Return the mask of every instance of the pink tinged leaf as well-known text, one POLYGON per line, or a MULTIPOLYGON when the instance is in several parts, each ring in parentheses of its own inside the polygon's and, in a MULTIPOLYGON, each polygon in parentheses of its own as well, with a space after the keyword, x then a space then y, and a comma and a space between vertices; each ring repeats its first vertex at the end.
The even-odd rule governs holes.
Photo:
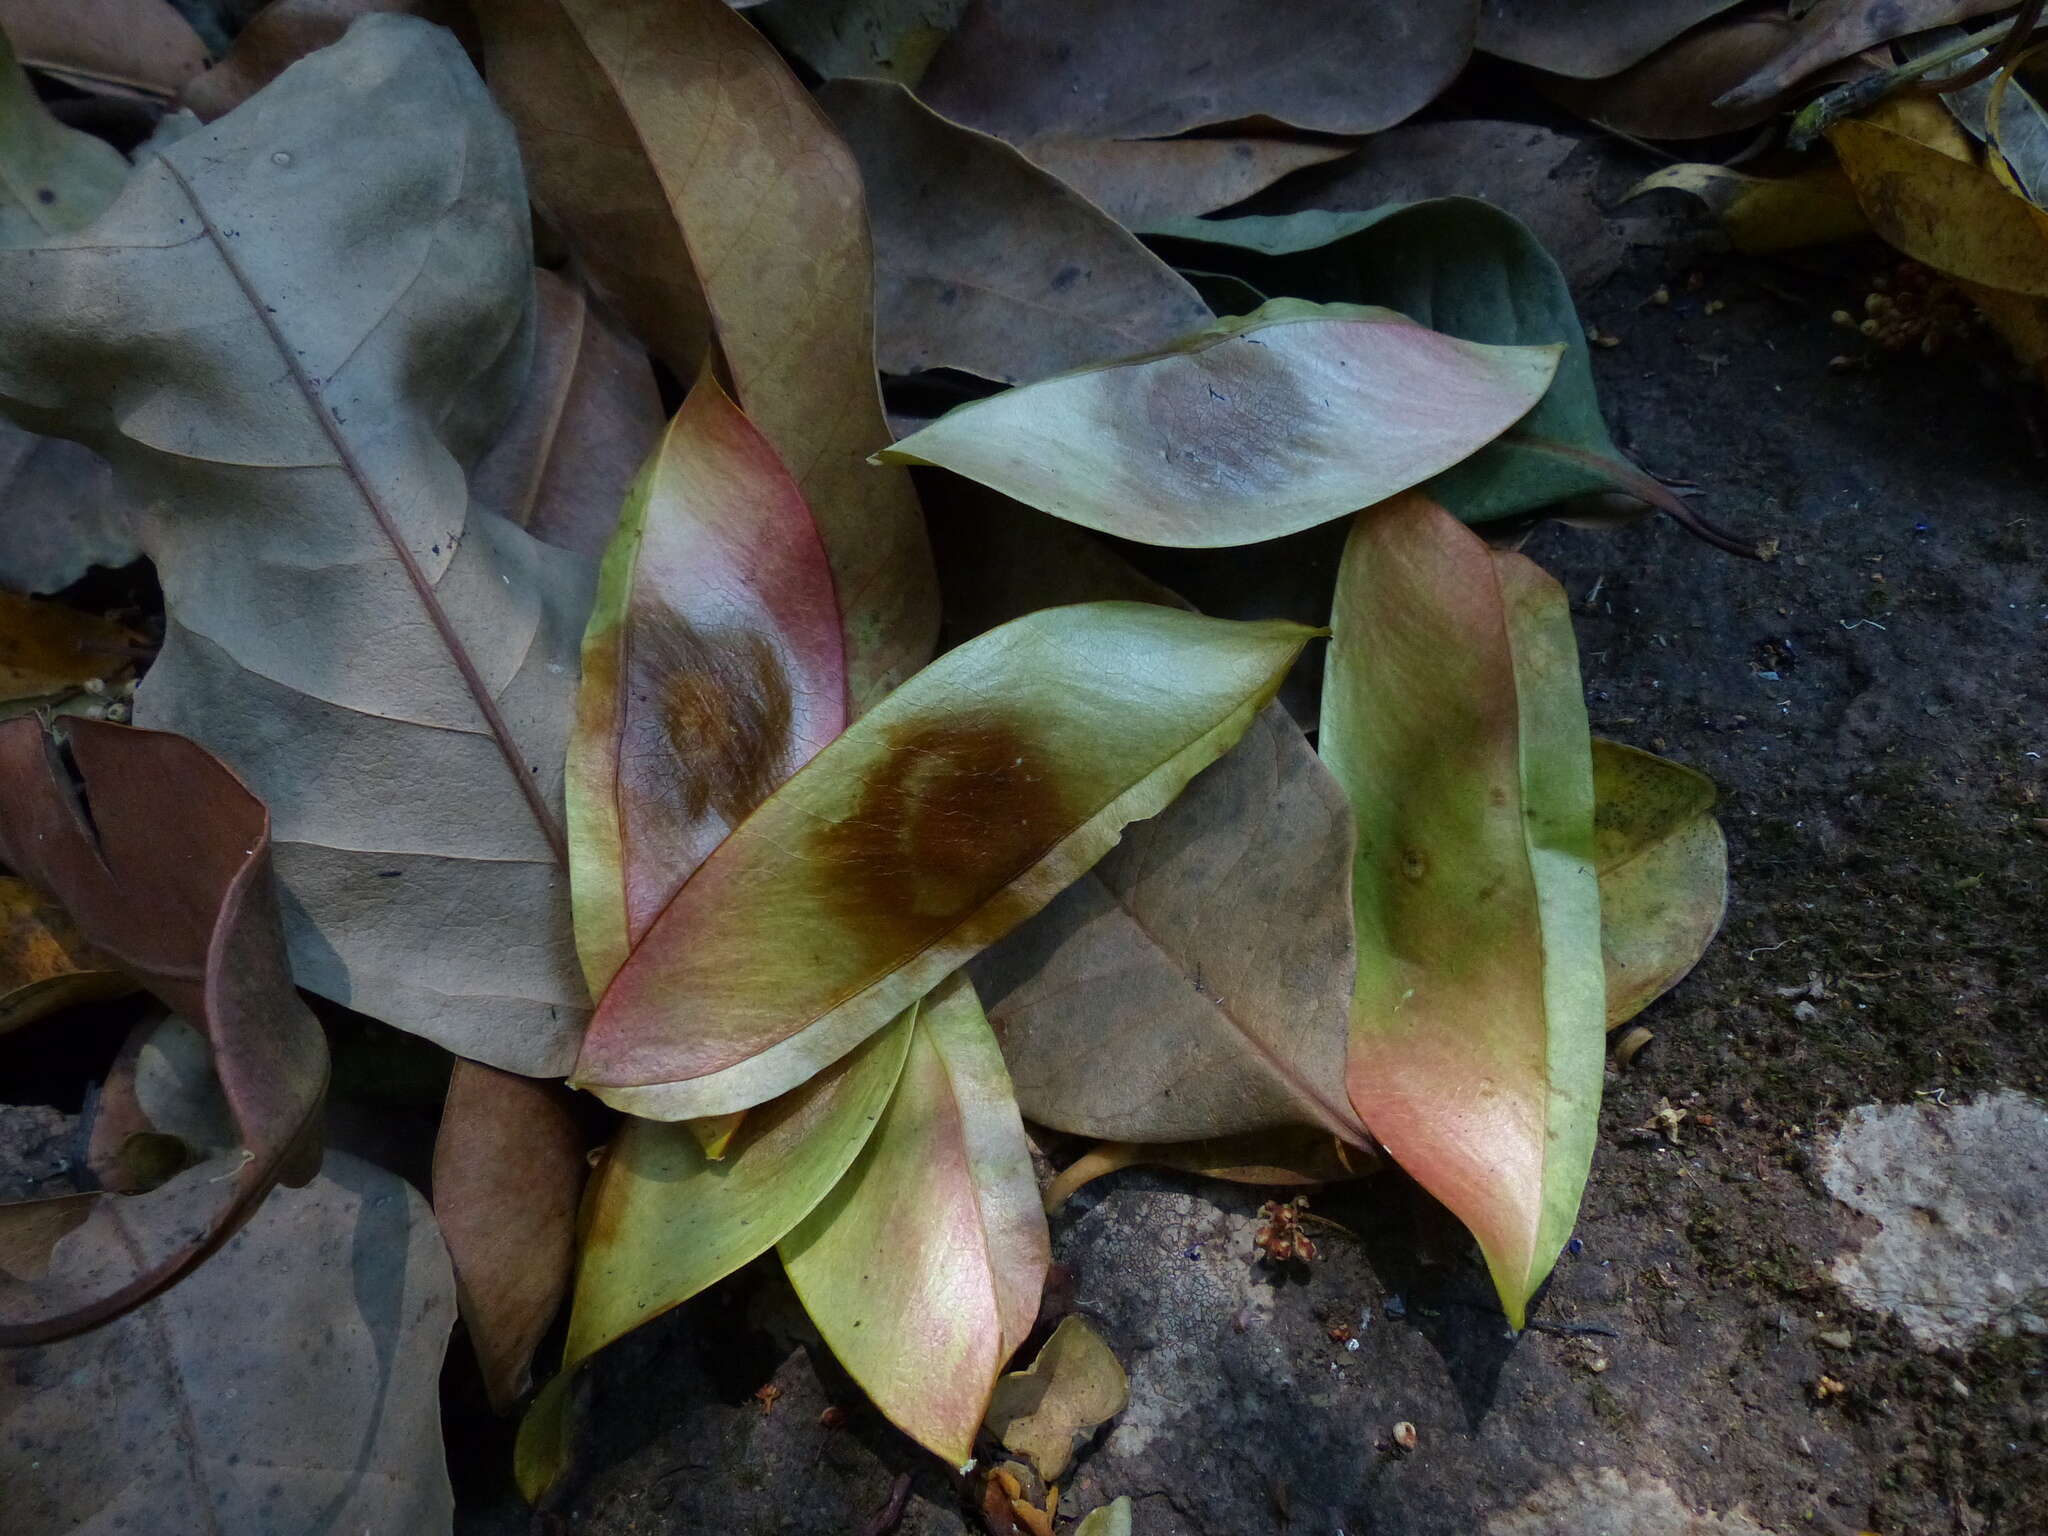
POLYGON ((1559 364, 1560 346, 1495 346, 1463 341, 1416 325, 1390 310, 1285 299, 1192 333, 1163 350, 1050 377, 956 409, 877 455, 878 462, 937 464, 1071 522, 1139 542, 1183 548, 1251 544, 1299 531, 1393 496, 1459 462, 1514 424, 1543 397, 1559 364))
POLYGON ((956 974, 921 1004, 894 1097, 857 1161, 833 1191, 781 1244, 782 1259, 800 1298, 833 1352, 888 1418, 927 1448, 956 1465, 966 1462, 998 1374, 1036 1319, 1050 1257, 1050 1244, 1021 1121, 997 1045, 967 979, 956 974))
POLYGON ((1558 585, 1523 557, 1494 551, 1432 503, 1410 496, 1359 518, 1340 568, 1321 737, 1322 753, 1351 796, 1360 829, 1354 893, 1359 944, 1348 1081, 1352 1102, 1391 1155, 1475 1232, 1514 1325, 1570 1234, 1592 1153, 1603 1070, 1604 991, 1594 850, 1591 749, 1566 601, 1558 585))
POLYGON ((1283 622, 1233 623, 1141 604, 1100 602, 1033 614, 952 650, 852 725, 727 838, 661 914, 606 992, 578 1063, 577 1082, 626 1112, 670 1120, 744 1109, 795 1086, 881 1027, 970 957, 1035 913, 1111 848, 1126 823, 1157 813, 1240 736, 1314 631, 1283 622))
POLYGON ((847 714, 845 665, 836 600, 824 550, 801 494, 773 448, 708 376, 690 393, 629 495, 603 565, 587 636, 566 787, 577 942, 592 992, 599 995, 672 897, 709 854, 768 794, 843 729, 847 714))

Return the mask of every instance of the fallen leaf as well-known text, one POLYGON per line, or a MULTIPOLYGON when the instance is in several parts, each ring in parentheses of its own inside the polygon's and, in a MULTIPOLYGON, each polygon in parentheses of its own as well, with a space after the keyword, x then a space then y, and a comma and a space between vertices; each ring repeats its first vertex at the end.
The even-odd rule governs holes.
MULTIPOLYGON (((231 1237, 278 1181, 302 1185, 319 1165, 318 1112, 329 1074, 324 1036, 290 986, 269 872, 268 818, 262 805, 218 762, 184 738, 85 720, 64 721, 53 737, 37 719, 0 723, 0 861, 65 906, 85 940, 114 959, 170 1009, 204 1030, 242 1152, 209 1164, 210 1176, 133 1197, 102 1196, 128 1214, 92 1226, 103 1243, 83 1279, 1 1289, 0 1347, 59 1339, 120 1316, 177 1283, 231 1237), (120 1233, 130 1223, 153 1225, 168 1246, 146 1263, 120 1233)), ((34 1218, 31 1203, 0 1208, 0 1226, 34 1218)))
POLYGON ((778 1246, 790 1281, 834 1355, 893 1424, 956 1467, 967 1462, 999 1371, 1035 1322, 1050 1258, 1050 1243, 1024 1134, 997 1044, 964 976, 953 976, 918 1005, 896 1091, 859 1156, 835 1188, 778 1246))
POLYGON ((1799 82, 1797 76, 1768 96, 1741 105, 1728 102, 1722 94, 1766 60, 1781 57, 1796 35, 1795 25, 1779 15, 1766 14, 1729 17, 1681 37, 1621 72, 1599 79, 1541 78, 1536 82, 1543 93, 1571 112, 1614 131, 1641 138, 1675 140, 1710 137, 1755 126, 1778 112, 1799 82))
MULTIPOLYGON (((0 244, 15 244, 74 231, 89 223, 114 198, 127 174, 128 164, 109 144, 58 122, 39 101, 17 64, 7 33, 0 30, 0 244)), ((8 18, 0 9, 0 23, 8 18)))
POLYGON ((167 100, 175 98, 184 83, 207 66, 207 47, 168 0, 0 0, 0 28, 10 37, 21 62, 85 91, 108 90, 167 100))
POLYGON ((918 508, 906 476, 869 469, 863 459, 888 441, 873 363, 873 262, 854 157, 766 40, 721 0, 482 0, 474 7, 484 34, 493 90, 519 126, 535 198, 569 240, 597 287, 680 378, 695 378, 715 332, 741 407, 784 459, 820 528, 839 598, 853 705, 865 709, 928 658, 937 627, 937 598, 918 508))
POLYGON ((1377 1152, 1350 1146, 1324 1131, 1295 1126, 1241 1135, 1173 1143, 1100 1142, 1064 1169, 1044 1188, 1043 1203, 1049 1216, 1081 1188, 1097 1179, 1131 1166, 1163 1167, 1231 1182, 1260 1186, 1301 1187, 1365 1177, 1383 1166, 1377 1152))
POLYGON ((1782 178, 1763 178, 1715 164, 1685 163, 1666 167, 1641 181, 1626 194, 1629 199, 1656 190, 1678 190, 1698 198, 1717 214, 1734 247, 1745 252, 1761 253, 1868 235, 1870 229, 1848 180, 1839 166, 1830 164, 1782 178))
POLYGON ((200 1161, 234 1149, 240 1141, 233 1114, 221 1088, 205 1033, 185 1020, 159 1011, 133 1026, 99 1088, 91 1112, 86 1162, 102 1188, 125 1194, 143 1194, 200 1161))
POLYGON ((1109 1504, 1091 1511, 1074 1529, 1072 1536, 1132 1536, 1133 1507, 1129 1496, 1120 1496, 1109 1504))
POLYGON ((515 410, 495 442, 470 473, 473 502, 522 527, 544 542, 593 558, 600 557, 618 522, 620 507, 664 427, 665 418, 655 377, 645 352, 592 304, 582 288, 552 273, 536 269, 536 347, 533 367, 515 410))
POLYGON ((1745 108, 1772 101, 1814 72, 1886 41, 2003 9, 2009 0, 1887 0, 1879 5, 1866 0, 1818 0, 1790 23, 1791 36, 1723 94, 1719 104, 1725 108, 1745 108))
POLYGON ((134 530, 140 513, 104 458, 77 442, 31 433, 0 417, 0 587, 23 593, 55 593, 83 577, 91 566, 121 567, 140 557, 134 530))
POLYGON ((899 85, 869 79, 828 82, 818 97, 858 159, 874 231, 876 274, 876 356, 882 371, 901 374, 949 367, 1011 384, 1164 344, 1214 317, 1190 286, 1114 221, 1005 142, 938 117, 899 85))
POLYGON ((1307 140, 1234 137, 1135 140, 1069 137, 1033 139, 1019 146, 1031 160, 1067 184, 1126 227, 1140 232, 1157 223, 1195 216, 1238 203, 1296 171, 1347 156, 1350 145, 1307 140))
POLYGON ((1727 898, 1726 842, 1712 813, 1717 791, 1703 775, 1666 759, 1610 741, 1594 739, 1592 760, 1595 801, 1594 854, 1600 888, 1602 943, 1608 1029, 1625 1023, 1695 967, 1723 920, 1727 898))
POLYGON ((1827 132, 1872 229, 1891 246, 1934 270, 2009 294, 2040 298, 2048 292, 2048 216, 1978 167, 1899 131, 1854 119, 1833 125, 1827 132))
POLYGON ((590 568, 488 515, 469 516, 461 471, 512 403, 523 370, 531 291, 528 215, 511 135, 452 37, 410 17, 371 16, 230 115, 143 161, 118 202, 88 230, 53 244, 0 251, 0 406, 25 425, 80 436, 151 502, 142 538, 163 586, 168 617, 165 645, 135 697, 138 722, 181 731, 224 758, 270 805, 288 934, 300 984, 511 1071, 560 1072, 572 1061, 586 1003, 568 935, 568 888, 556 805, 590 568), (77 304, 95 305, 96 327, 79 329, 77 304))
POLYGON ((1218 322, 1152 354, 1067 373, 958 408, 881 454, 886 461, 937 464, 1072 522, 1143 543, 1208 548, 1253 543, 1326 522, 1431 477, 1497 437, 1541 399, 1558 365, 1561 347, 1484 347, 1432 332, 1384 309, 1276 300, 1249 316, 1218 322))
POLYGON ((1288 215, 1190 222, 1172 232, 1257 252, 1264 258, 1241 269, 1256 282, 1302 296, 1389 308, 1438 333, 1501 350, 1548 345, 1559 354, 1554 375, 1540 400, 1501 434, 1427 481, 1423 491, 1467 522, 1479 522, 1530 511, 1587 492, 1619 488, 1668 507, 1673 496, 1621 456, 1606 429, 1597 398, 1585 335, 1563 274, 1539 242, 1510 214, 1486 202, 1461 196, 1355 213, 1306 212, 1288 215))
POLYGON ((1610 77, 1637 62, 1697 24, 1729 8, 1736 0, 1571 0, 1486 0, 1480 8, 1477 45, 1480 51, 1557 74, 1582 78, 1610 77))
POLYGON ((1365 212, 1396 204, 1461 194, 1478 196, 1516 217, 1563 268, 1575 290, 1585 291, 1616 269, 1627 254, 1626 240, 1603 212, 1593 163, 1572 160, 1583 141, 1533 124, 1480 118, 1407 123, 1371 137, 1344 157, 1263 195, 1248 212, 1278 214, 1316 210, 1365 212))
POLYGON ((499 1413, 509 1412, 531 1383, 531 1363, 566 1294, 573 1260, 578 1207, 586 1170, 584 1137, 562 1087, 468 1061, 456 1060, 433 1153, 433 1210, 453 1261, 462 1316, 480 1364, 490 1405, 499 1413))
POLYGON ((1413 495, 1359 518, 1339 578, 1319 742, 1325 760, 1351 796, 1360 834, 1355 893, 1359 960, 1348 1077, 1351 1101, 1391 1156, 1477 1236, 1512 1327, 1522 1326, 1527 1300, 1551 1269, 1572 1228, 1593 1149, 1604 1062, 1604 1010, 1590 743, 1567 601, 1560 587, 1525 558, 1493 550, 1435 505, 1413 495))
POLYGON ((270 0, 236 33, 227 53, 204 72, 185 81, 178 103, 208 122, 239 106, 301 58, 340 41, 354 20, 362 15, 389 12, 412 15, 455 30, 468 46, 473 28, 462 0, 270 0))
POLYGON ((966 8, 968 0, 770 0, 754 9, 750 18, 786 52, 800 58, 825 80, 853 77, 882 78, 915 87, 932 58, 966 8))
POLYGON ((825 554, 797 487, 768 442, 707 375, 688 396, 628 498, 603 567, 588 630, 567 781, 578 949, 593 996, 600 996, 686 880, 767 795, 841 732, 847 720, 846 675, 837 610, 825 554))
POLYGON ((794 1087, 886 1023, 966 960, 1041 908, 1110 849, 1126 823, 1155 814, 1242 733, 1314 631, 1288 623, 1234 624, 1141 604, 1107 603, 1053 610, 1008 624, 946 654, 853 724, 739 826, 676 895, 612 982, 587 1035, 574 1080, 617 1108, 656 1119, 688 1118, 746 1108, 794 1087))
POLYGON ((1283 709, 1268 705, 1229 753, 1195 777, 1166 813, 1128 828, 1121 843, 1037 916, 977 958, 971 969, 999 1035, 1025 1117, 1058 1130, 1114 1141, 1173 1142, 1306 1125, 1364 1148, 1370 1140, 1342 1095, 1353 969, 1351 816, 1342 792, 1283 709))
POLYGON ((1157 138, 1212 124, 1259 118, 1326 133, 1363 134, 1386 128, 1426 106, 1459 73, 1471 53, 1479 0, 1385 0, 1365 11, 1345 0, 1315 0, 1280 11, 1252 0, 1206 0, 1166 12, 1137 0, 975 0, 921 78, 918 94, 945 116, 1018 143, 1049 137, 1157 138))
POLYGON ((1008 1450, 1027 1456, 1045 1480, 1056 1483, 1064 1474, 1076 1448, 1129 1402, 1128 1378, 1113 1352, 1081 1316, 1071 1314, 1061 1320, 1026 1371, 1008 1373, 998 1381, 988 1408, 987 1427, 1008 1450))
POLYGON ((134 987, 110 960, 87 944, 66 912, 24 881, 0 874, 0 1036, 78 1002, 123 995, 134 987))
POLYGON ((0 591, 0 703, 51 696, 71 691, 88 682, 116 677, 131 670, 142 637, 107 619, 56 603, 0 591))
MULTIPOLYGON (((2016 67, 2008 65, 1990 79, 1941 93, 1936 99, 1978 141, 1991 147, 1985 165, 2003 184, 2039 206, 2048 194, 2048 113, 2037 96, 2017 81, 2016 67)), ((1912 58, 1954 40, 1966 30, 1952 26, 1904 40, 1900 49, 1912 58)), ((1956 58, 1954 68, 1965 70, 1985 58, 1989 50, 1978 48, 1956 58)))
MULTIPOLYGON (((322 1174, 305 1188, 277 1193, 210 1265, 148 1307, 85 1337, 12 1354, 0 1379, 0 1478, 8 1489, 8 1530, 16 1536, 52 1536, 95 1528, 287 1536, 315 1529, 428 1534, 452 1529, 453 1503, 443 1451, 437 1385, 455 1303, 448 1265, 424 1201, 399 1178, 344 1154, 330 1154, 322 1174)), ((103 1208, 93 1221, 117 1227, 145 1267, 169 1263, 185 1239, 169 1203, 151 1206, 138 1199, 103 1208)), ((59 1244, 60 1263, 89 1230, 59 1244)), ((179 1181, 205 1180, 208 1170, 195 1167, 179 1181)))

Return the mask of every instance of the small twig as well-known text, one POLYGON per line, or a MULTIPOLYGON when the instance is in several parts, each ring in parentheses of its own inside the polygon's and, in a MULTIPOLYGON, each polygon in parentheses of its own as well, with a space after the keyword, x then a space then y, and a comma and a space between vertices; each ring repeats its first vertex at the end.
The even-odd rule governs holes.
POLYGON ((2028 42, 2045 0, 2025 0, 2018 13, 2006 22, 1966 36, 1882 73, 1855 80, 1826 92, 1796 114, 1786 136, 1789 148, 1804 151, 1836 122, 1864 112, 1894 92, 1908 87, 1938 94, 1967 86, 2004 67, 2028 42), (1930 71, 1994 42, 1989 56, 1975 65, 1934 82, 1922 79, 1930 71))
POLYGON ((888 1501, 880 1511, 861 1527, 858 1536, 884 1536, 895 1529, 904 1514, 912 1484, 911 1474, 899 1474, 892 1486, 888 1501))

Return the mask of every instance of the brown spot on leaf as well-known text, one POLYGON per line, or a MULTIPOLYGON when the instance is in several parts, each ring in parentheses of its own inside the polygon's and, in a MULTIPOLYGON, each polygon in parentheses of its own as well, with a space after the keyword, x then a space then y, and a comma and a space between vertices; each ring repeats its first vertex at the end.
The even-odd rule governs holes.
POLYGON ((668 613, 635 615, 628 683, 628 711, 621 768, 622 783, 647 810, 686 826, 714 812, 729 828, 755 809, 790 771, 792 704, 788 672, 768 640, 749 629, 696 629, 668 613))

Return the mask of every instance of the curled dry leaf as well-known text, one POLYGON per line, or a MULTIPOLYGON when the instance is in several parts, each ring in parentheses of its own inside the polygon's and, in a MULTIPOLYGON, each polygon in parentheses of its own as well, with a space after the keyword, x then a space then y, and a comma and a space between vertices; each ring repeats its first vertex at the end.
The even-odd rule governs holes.
POLYGON ((205 1034, 183 1019, 157 1010, 134 1025, 108 1070, 91 1113, 86 1161, 103 1188, 126 1194, 144 1193, 200 1160, 234 1149, 238 1141, 233 1115, 222 1092, 205 1034))
POLYGON ((1128 140, 1108 138, 1045 138, 1028 141, 1020 147, 1031 160, 1070 186, 1127 228, 1142 231, 1163 222, 1200 215, 1237 203, 1298 170, 1349 154, 1349 145, 1319 141, 1236 137, 1196 137, 1166 140, 1128 140))
POLYGON ((998 1381, 988 1409, 987 1427, 1007 1449, 1027 1457, 1046 1481, 1054 1484, 1063 1477, 1076 1447, 1128 1404, 1128 1377, 1111 1349, 1082 1317, 1070 1314, 1060 1322, 1026 1371, 1008 1373, 998 1381))
POLYGON ((707 374, 687 398, 628 497, 606 556, 585 642, 576 727, 571 736, 568 793, 578 946, 593 995, 600 995, 685 881, 770 792, 844 729, 847 715, 845 661, 829 567, 800 493, 773 448, 707 374))
POLYGON ((665 417, 655 376, 644 351, 593 305, 580 286, 544 270, 535 270, 536 346, 532 371, 511 418, 469 477, 473 501, 522 527, 544 542, 593 558, 600 557, 616 526, 622 502, 662 431, 665 417))
POLYGON ((1477 45, 1481 51, 1561 75, 1583 78, 1610 76, 1628 68, 1696 24, 1729 8, 1734 0, 1572 0, 1482 0, 1477 45))
POLYGON ((1203 0, 1166 12, 1137 0, 975 0, 919 81, 919 94, 944 115, 1018 143, 1046 137, 1158 138, 1213 124, 1260 118, 1326 133, 1364 134, 1388 127, 1425 106, 1460 72, 1471 52, 1479 0, 1388 0, 1364 9, 1343 0, 1314 0, 1279 11, 1253 0, 1203 0))
POLYGON ((1878 5, 1866 0, 1818 0, 1789 25, 1790 36, 1748 74, 1724 92, 1719 103, 1724 108, 1749 108, 1772 102, 1813 73, 1886 41, 2004 9, 2011 0, 1890 0, 1878 5))
POLYGON ((818 97, 859 160, 874 232, 876 259, 876 355, 883 372, 952 368, 1011 384, 1163 344, 1213 317, 1192 288, 1127 231, 1007 143, 935 115, 901 86, 867 79, 829 82, 818 97))
POLYGON ((462 0, 270 0, 236 35, 226 54, 204 72, 186 81, 178 103, 208 122, 239 106, 299 59, 339 41, 356 18, 370 13, 391 12, 414 15, 464 34, 474 31, 462 0))
POLYGON ((561 1085, 518 1076, 460 1059, 454 1065, 433 1155, 433 1208, 454 1266, 462 1315, 482 1368, 486 1391, 494 1410, 507 1413, 530 1385, 533 1354, 560 1307, 573 1261, 578 1205, 585 1174, 583 1134, 561 1085))
POLYGON ((1304 1125, 1364 1148, 1370 1140, 1342 1095, 1353 965, 1351 816, 1344 795, 1291 720, 1277 705, 1262 710, 1235 748, 1196 777, 1165 814, 1127 829, 1122 842, 1035 918, 978 958, 972 969, 1002 1043, 1026 1118, 1063 1131, 1116 1141, 1177 1142, 1304 1125))
POLYGON ((779 1245, 788 1277, 834 1355, 887 1417, 918 1442, 956 1466, 967 1462, 1000 1368, 1023 1341, 1036 1319, 1050 1257, 1050 1242, 1022 1126, 996 1041, 964 976, 955 975, 917 1005, 899 1079, 886 1111, 842 1180, 779 1245))
POLYGON ((892 461, 937 464, 1067 520, 1140 543, 1213 548, 1266 540, 1344 515, 1438 474, 1503 432, 1544 396, 1563 348, 1482 346, 1433 332, 1385 309, 1275 300, 1248 317, 1219 321, 1159 352, 1064 374, 958 408, 880 455, 892 461))
POLYGON ((1666 167, 1639 182, 1627 195, 1631 198, 1657 190, 1677 190, 1698 198, 1718 215, 1732 244, 1739 250, 1760 253, 1867 235, 1870 227, 1840 166, 1829 164, 1783 178, 1762 178, 1716 164, 1686 163, 1666 167))
POLYGON ((0 704, 67 693, 90 681, 116 678, 130 671, 142 637, 107 619, 59 604, 0 591, 0 704))
MULTIPOLYGON (((206 1035, 242 1153, 205 1164, 205 1178, 186 1178, 132 1199, 102 1195, 91 1207, 89 1232, 74 1240, 70 1278, 0 1288, 0 1346, 60 1338, 119 1316, 178 1282, 231 1237, 277 1182, 304 1183, 319 1162, 318 1112, 329 1072, 324 1037, 290 985, 270 878, 268 817, 261 803, 219 763, 189 741, 161 733, 74 719, 53 739, 36 719, 0 723, 0 861, 64 905, 85 938, 206 1035), (123 1235, 138 1223, 157 1232, 164 1242, 145 1260, 123 1235), (76 765, 78 789, 58 752, 61 741, 76 765), (180 807, 174 822, 161 814, 166 803, 180 807)), ((0 1208, 0 1230, 36 1219, 32 1203, 0 1208)))
POLYGON ((134 986, 122 972, 85 942, 67 913, 25 881, 0 874, 0 1035, 75 1003, 125 994, 134 986))
POLYGON ((1298 1126, 1232 1136, 1173 1143, 1101 1142, 1060 1172, 1044 1189, 1044 1207, 1050 1215, 1080 1189, 1099 1178, 1132 1166, 1162 1167, 1232 1182, 1259 1186, 1302 1187, 1365 1177, 1383 1166, 1377 1152, 1352 1146, 1322 1131, 1298 1126))
POLYGON ((11 39, 21 62, 85 91, 108 91, 164 100, 174 99, 185 83, 207 67, 207 46, 174 6, 164 0, 6 0, 0 7, 0 27, 11 39))
POLYGON ((225 759, 270 805, 292 957, 300 983, 478 1059, 536 1074, 566 1069, 587 1004, 571 953, 558 786, 590 568, 467 504, 461 470, 513 402, 526 362, 531 290, 528 216, 512 137, 453 38, 413 18, 372 15, 227 117, 144 159, 114 205, 89 229, 59 242, 0 251, 0 407, 26 426, 84 439, 151 503, 142 538, 165 590, 167 638, 135 701, 140 723, 180 730, 225 759), (77 327, 77 304, 94 306, 95 327, 77 327), (148 411, 114 410, 142 391, 148 411))
POLYGON ((839 599, 853 704, 865 708, 927 659, 938 624, 936 591, 917 505, 905 475, 875 472, 862 461, 890 438, 881 411, 873 358, 873 263, 857 165, 843 142, 767 41, 721 0, 478 0, 493 88, 520 131, 535 197, 565 235, 598 288, 681 379, 696 377, 714 333, 741 406, 790 468, 822 535, 839 599))
POLYGON ((884 1025, 961 963, 1035 913, 1107 852, 1126 823, 1156 814, 1244 731, 1314 631, 1280 622, 1234 624, 1140 604, 1106 602, 1050 611, 1011 623, 949 652, 856 722, 734 830, 669 904, 615 977, 588 1032, 575 1080, 615 1107, 654 1119, 688 1118, 746 1108, 794 1087, 884 1025))
MULTIPOLYGON (((320 1528, 429 1535, 451 1530, 453 1506, 442 1443, 437 1383, 455 1304, 449 1268, 426 1203, 399 1178, 352 1157, 331 1153, 320 1176, 304 1188, 276 1193, 213 1262, 146 1308, 86 1337, 13 1354, 0 1374, 0 1479, 7 1486, 10 1536, 57 1536, 94 1528, 290 1536, 320 1528)), ((86 1228, 59 1246, 58 1264, 102 1225, 117 1231, 146 1267, 168 1263, 185 1241, 175 1191, 214 1172, 204 1165, 180 1175, 160 1204, 140 1198, 101 1208, 86 1228)))
POLYGON ((1592 1155, 1603 1072, 1604 1012, 1590 742, 1567 601, 1559 585, 1523 557, 1495 551, 1433 504, 1413 495, 1358 519, 1340 571, 1323 705, 1322 754, 1353 800, 1359 835, 1355 891, 1359 958, 1348 1081, 1351 1100, 1390 1155, 1475 1233, 1514 1327, 1569 1236, 1592 1155))
POLYGON ((1727 896, 1726 845, 1712 810, 1717 794, 1711 781, 1687 767, 1619 743, 1595 739, 1592 757, 1595 799, 1594 853, 1600 890, 1602 943, 1608 1029, 1627 1021, 1686 975, 1702 956, 1725 915, 1727 896))

